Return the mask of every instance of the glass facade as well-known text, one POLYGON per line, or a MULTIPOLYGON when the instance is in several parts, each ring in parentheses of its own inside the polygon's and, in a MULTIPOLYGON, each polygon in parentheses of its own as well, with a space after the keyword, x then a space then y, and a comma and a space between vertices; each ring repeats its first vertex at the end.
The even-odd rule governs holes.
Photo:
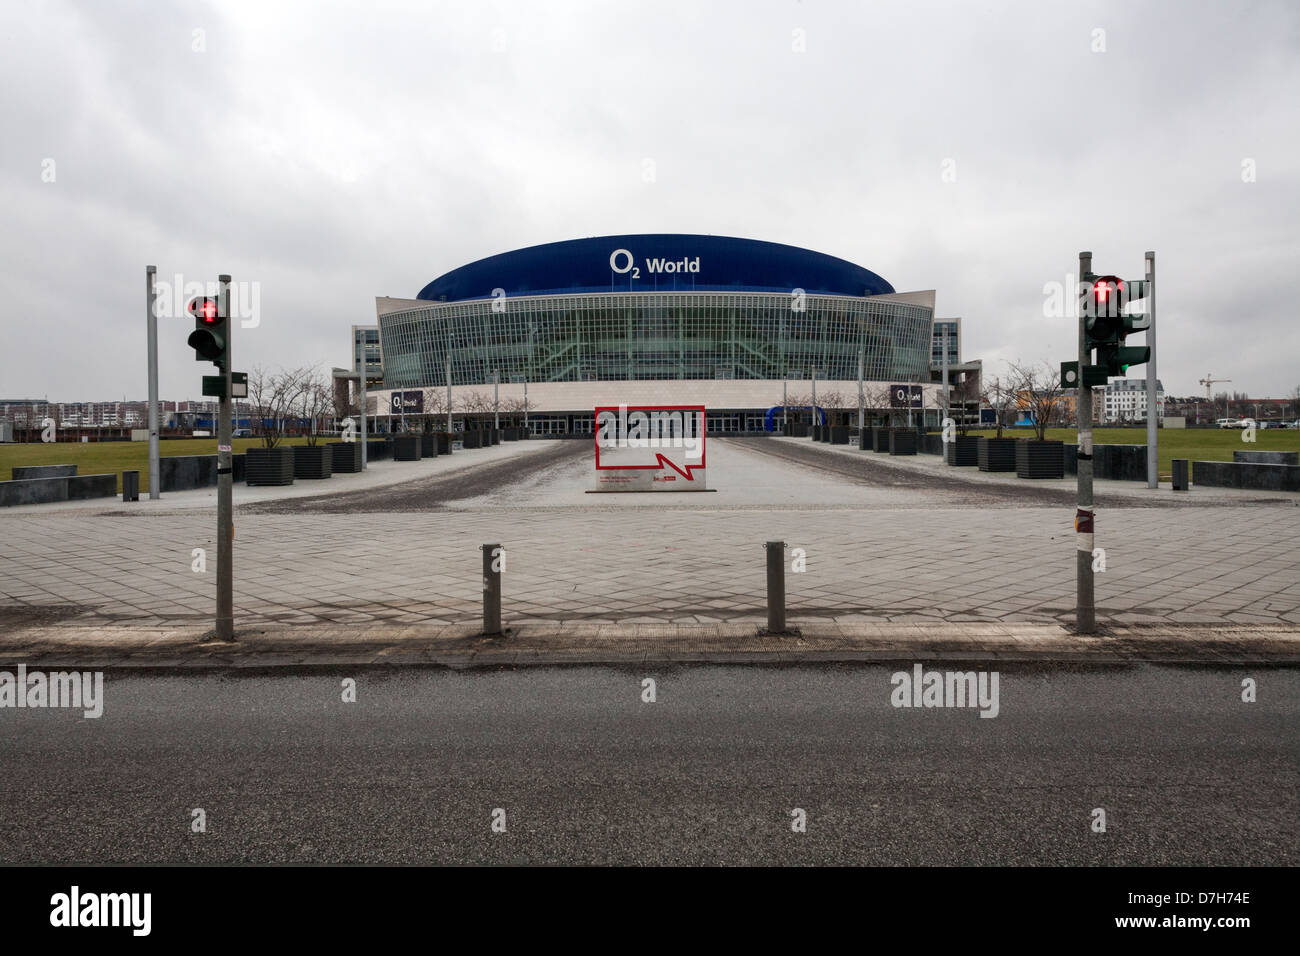
POLYGON ((943 347, 945 330, 947 335, 948 364, 952 366, 960 363, 960 320, 935 319, 933 329, 933 336, 931 352, 931 362, 936 367, 940 367, 943 362, 943 347))
POLYGON ((446 386, 446 361, 450 350, 452 385, 489 384, 497 371, 501 381, 553 382, 608 380, 741 379, 780 380, 784 377, 853 380, 858 376, 859 351, 865 349, 864 378, 874 381, 927 382, 933 317, 929 307, 875 298, 807 295, 802 311, 793 311, 789 292, 673 292, 553 295, 429 304, 383 315, 379 318, 386 388, 446 386))

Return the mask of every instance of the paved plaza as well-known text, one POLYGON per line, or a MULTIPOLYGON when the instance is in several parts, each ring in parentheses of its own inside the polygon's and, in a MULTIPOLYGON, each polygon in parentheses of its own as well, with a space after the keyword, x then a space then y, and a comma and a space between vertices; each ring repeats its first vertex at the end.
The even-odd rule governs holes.
MULTIPOLYGON (((710 441, 708 476, 716 494, 589 495, 591 446, 584 442, 532 442, 423 462, 416 482, 350 491, 345 478, 319 483, 331 498, 306 497, 300 481, 292 498, 260 495, 236 504, 235 626, 343 624, 439 625, 473 622, 481 615, 480 543, 499 542, 508 549, 502 603, 504 621, 699 625, 765 621, 764 541, 780 539, 806 553, 806 571, 786 575, 790 623, 941 622, 1067 623, 1073 618, 1075 561, 1072 504, 1019 506, 1019 491, 1032 483, 955 475, 935 460, 887 461, 855 449, 814 449, 827 460, 866 470, 856 478, 778 457, 787 444, 814 451, 807 442, 767 440, 710 441), (478 471, 510 460, 522 470, 475 498, 463 495, 478 471), (440 496, 437 478, 459 474, 460 497, 440 496), (406 488, 408 510, 384 511, 385 496, 406 488), (370 503, 357 511, 328 509, 350 496, 370 503), (927 487, 926 474, 947 483, 927 487)), ((1098 618, 1113 624, 1300 625, 1300 511, 1293 496, 1182 498, 1179 507, 1151 507, 1173 499, 1173 493, 1099 482, 1099 493, 1119 503, 1099 510, 1098 544, 1106 549, 1106 571, 1097 577, 1098 618)), ((159 501, 0 515, 0 624, 39 621, 98 626, 196 625, 211 621, 215 589, 215 515, 183 494, 159 501), (206 549, 206 571, 192 571, 195 548, 206 549)))

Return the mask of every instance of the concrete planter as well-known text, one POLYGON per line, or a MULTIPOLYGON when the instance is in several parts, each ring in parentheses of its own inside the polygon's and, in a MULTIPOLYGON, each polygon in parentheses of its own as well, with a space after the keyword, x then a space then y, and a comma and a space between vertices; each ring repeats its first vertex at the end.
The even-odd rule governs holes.
POLYGON ((466 431, 461 435, 462 447, 465 449, 476 449, 482 447, 482 433, 478 431, 466 431))
POLYGON ((250 486, 281 486, 294 484, 295 458, 292 447, 282 445, 274 448, 250 448, 245 453, 246 464, 245 469, 246 482, 250 486))
POLYGON ((405 433, 394 436, 392 458, 397 461, 418 461, 421 456, 421 435, 405 433))
POLYGON ((1057 440, 1016 440, 1016 473, 1018 477, 1032 479, 1064 477, 1064 442, 1057 440))
POLYGON ((433 433, 422 433, 420 437, 421 441, 421 458, 437 457, 438 453, 438 441, 437 436, 433 433))
POLYGON ((359 441, 352 442, 337 442, 328 444, 332 457, 332 471, 339 473, 359 473, 362 469, 362 445, 359 441))
POLYGON ((1016 470, 1016 438, 997 438, 979 437, 977 441, 977 457, 979 470, 983 472, 1011 472, 1016 470))
POLYGON ((849 444, 850 427, 845 424, 840 426, 832 426, 830 429, 830 444, 836 444, 845 445, 849 444))
POLYGON ((324 479, 332 476, 333 468, 333 452, 324 443, 313 446, 300 445, 292 447, 294 461, 294 477, 304 479, 324 479))
POLYGON ((973 436, 955 436, 945 445, 944 452, 945 463, 950 466, 978 466, 978 438, 973 436))

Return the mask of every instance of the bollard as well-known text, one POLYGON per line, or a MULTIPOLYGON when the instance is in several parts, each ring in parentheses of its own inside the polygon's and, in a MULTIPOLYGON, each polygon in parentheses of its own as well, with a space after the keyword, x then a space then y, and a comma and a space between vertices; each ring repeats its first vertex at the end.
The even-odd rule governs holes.
POLYGON ((483 575, 483 635, 492 636, 501 635, 501 575, 505 561, 505 553, 499 544, 481 544, 483 575))
POLYGON ((767 568, 768 632, 775 634, 786 633, 785 611, 785 564, 784 555, 786 545, 784 541, 770 541, 766 543, 767 559, 767 568))
POLYGON ((1172 490, 1177 491, 1187 491, 1189 486, 1189 459, 1172 459, 1172 490))

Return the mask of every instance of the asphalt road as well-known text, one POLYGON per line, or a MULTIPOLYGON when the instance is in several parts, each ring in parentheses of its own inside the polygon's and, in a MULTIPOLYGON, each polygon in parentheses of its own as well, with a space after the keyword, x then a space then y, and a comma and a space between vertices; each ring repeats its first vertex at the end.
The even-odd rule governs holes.
POLYGON ((96 721, 68 711, 0 709, 0 862, 213 862, 977 864, 1287 864, 1297 863, 1300 671, 1280 669, 1003 667, 999 676, 999 715, 985 720, 973 710, 892 708, 890 675, 899 667, 696 667, 649 671, 584 667, 494 672, 416 670, 189 676, 107 675, 103 716, 96 721), (1242 678, 1258 681, 1258 703, 1240 702, 1242 678), (357 679, 357 702, 341 702, 341 680, 357 679), (807 832, 791 832, 791 809, 807 812, 807 832), (1094 807, 1107 812, 1107 832, 1090 831, 1094 807), (206 833, 191 833, 192 809, 206 811, 206 833), (644 677, 656 679, 657 702, 641 701, 644 677), (493 809, 504 808, 506 832, 491 832, 493 809))

